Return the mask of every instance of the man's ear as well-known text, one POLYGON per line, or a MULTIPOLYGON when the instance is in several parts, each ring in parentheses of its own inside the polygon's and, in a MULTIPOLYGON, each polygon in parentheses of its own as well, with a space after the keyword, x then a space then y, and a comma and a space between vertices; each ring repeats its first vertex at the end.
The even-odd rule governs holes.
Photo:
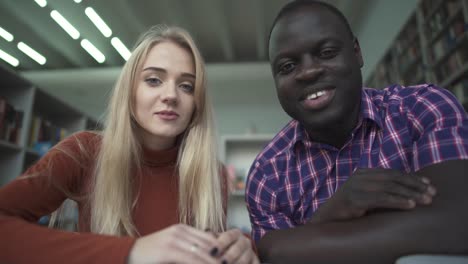
POLYGON ((357 56, 358 62, 359 64, 361 68, 362 68, 364 64, 361 51, 360 45, 358 40, 355 36, 353 43, 354 41, 354 47, 353 47, 356 58, 357 56))

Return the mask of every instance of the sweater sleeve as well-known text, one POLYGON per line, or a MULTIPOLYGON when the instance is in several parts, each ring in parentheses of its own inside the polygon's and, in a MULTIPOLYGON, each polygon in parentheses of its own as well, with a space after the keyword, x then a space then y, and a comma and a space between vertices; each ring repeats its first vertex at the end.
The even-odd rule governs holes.
POLYGON ((42 227, 36 224, 40 217, 51 213, 59 207, 66 198, 72 198, 73 194, 81 193, 82 183, 86 166, 90 166, 90 159, 86 158, 87 148, 93 148, 90 139, 97 136, 87 132, 83 132, 71 136, 60 143, 49 152, 21 176, 4 186, 0 190, 0 263, 61 263, 65 262, 70 263, 124 263, 136 239, 129 237, 119 237, 100 235, 88 233, 73 233, 42 227))

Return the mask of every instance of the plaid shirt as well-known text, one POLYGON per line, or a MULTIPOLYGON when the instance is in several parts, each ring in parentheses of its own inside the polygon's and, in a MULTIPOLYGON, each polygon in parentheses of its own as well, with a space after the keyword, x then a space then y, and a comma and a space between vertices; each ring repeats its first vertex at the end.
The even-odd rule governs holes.
POLYGON ((409 87, 392 86, 382 90, 363 88, 360 118, 350 137, 341 149, 325 144, 311 141, 302 125, 295 120, 290 121, 265 148, 257 157, 249 171, 246 198, 252 225, 252 236, 256 242, 270 230, 285 229, 304 224, 309 220, 320 205, 330 198, 357 168, 386 168, 397 169, 406 173, 417 171, 426 166, 448 160, 459 159, 468 159, 468 118, 463 108, 449 91, 431 85, 421 85, 409 87))

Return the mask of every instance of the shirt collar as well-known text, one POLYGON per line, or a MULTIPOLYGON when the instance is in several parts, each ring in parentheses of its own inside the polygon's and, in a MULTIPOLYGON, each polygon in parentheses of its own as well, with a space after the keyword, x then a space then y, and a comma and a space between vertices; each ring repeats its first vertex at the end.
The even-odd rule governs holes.
MULTIPOLYGON (((379 128, 383 128, 383 124, 381 116, 379 112, 379 109, 374 103, 371 96, 368 93, 369 88, 363 88, 362 90, 360 115, 358 123, 358 126, 362 125, 362 121, 365 119, 375 123, 379 128)), ((293 136, 291 138, 291 146, 295 146, 297 142, 301 142, 307 145, 313 143, 304 127, 296 120, 292 120, 290 124, 293 132, 293 136)))
POLYGON ((381 116, 379 107, 374 104, 374 102, 369 94, 370 89, 368 88, 363 88, 362 91, 361 102, 360 119, 367 119, 372 121, 377 124, 379 128, 383 128, 383 122, 381 116))

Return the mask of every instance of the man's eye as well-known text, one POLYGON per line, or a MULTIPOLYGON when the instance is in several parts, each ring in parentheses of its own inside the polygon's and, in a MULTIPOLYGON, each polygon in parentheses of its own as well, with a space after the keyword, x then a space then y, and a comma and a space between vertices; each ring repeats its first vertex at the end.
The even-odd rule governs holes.
POLYGON ((327 59, 332 58, 336 56, 338 52, 338 50, 334 49, 325 49, 320 52, 320 58, 327 59))
POLYGON ((145 79, 145 82, 151 86, 157 86, 161 84, 163 82, 160 79, 156 78, 152 78, 154 77, 145 79))
POLYGON ((283 64, 279 67, 279 73, 282 74, 287 74, 293 71, 294 70, 296 65, 294 63, 290 62, 283 64))

